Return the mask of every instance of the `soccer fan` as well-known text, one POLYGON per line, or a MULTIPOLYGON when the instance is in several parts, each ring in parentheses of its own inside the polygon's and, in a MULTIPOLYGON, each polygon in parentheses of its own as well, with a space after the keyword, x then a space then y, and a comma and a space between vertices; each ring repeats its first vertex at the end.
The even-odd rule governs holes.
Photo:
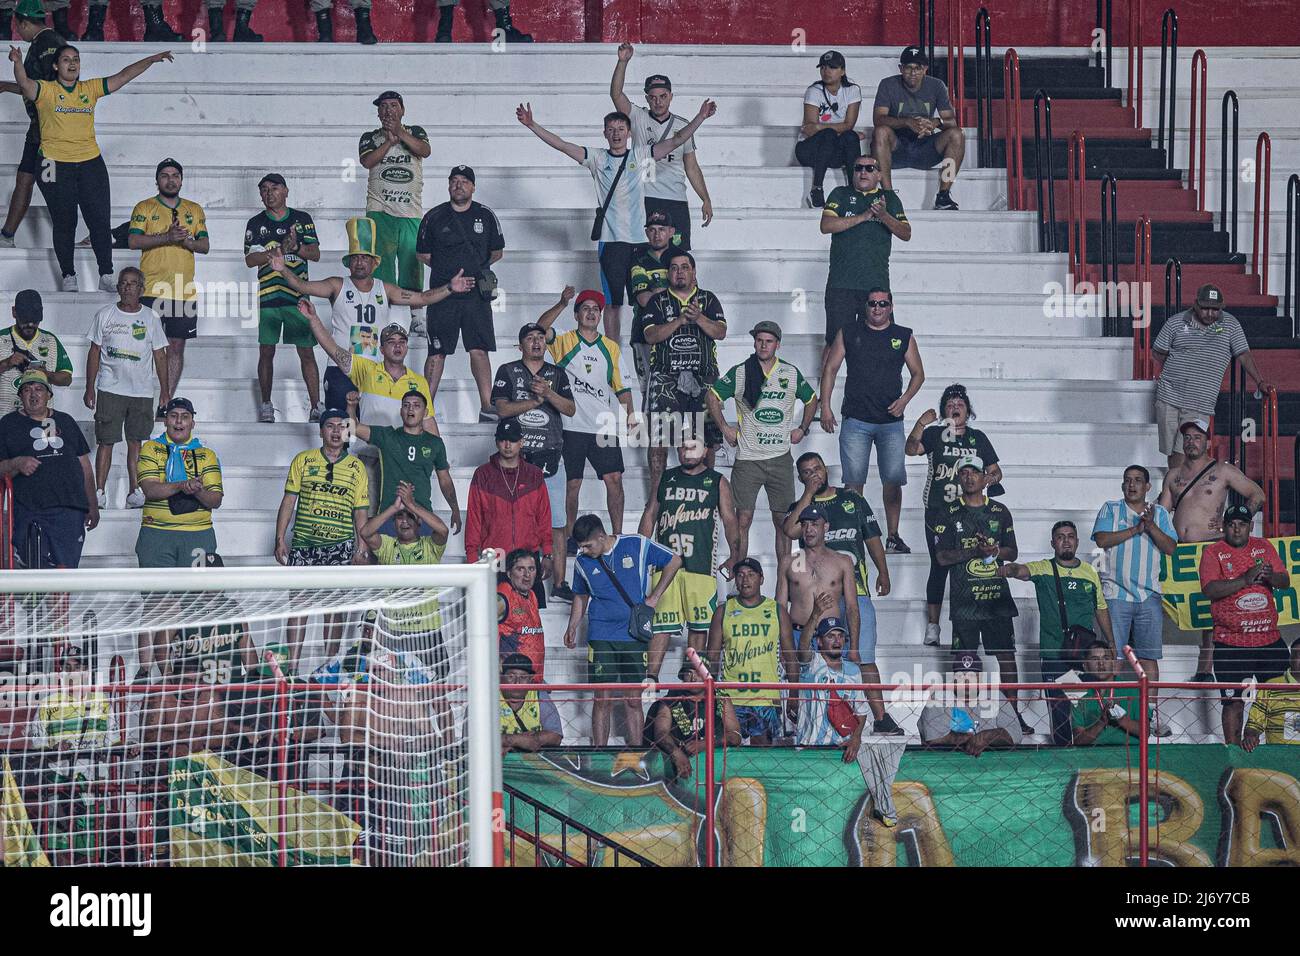
MULTIPOLYGON (((522 32, 513 24, 510 9, 510 0, 487 0, 487 5, 493 12, 497 29, 505 42, 533 42, 532 35, 522 32)), ((459 0, 438 0, 439 18, 434 42, 453 42, 452 32, 455 10, 459 0)))
MULTIPOLYGON (((953 625, 952 650, 977 653, 982 640, 985 651, 998 659, 1000 682, 1013 685, 1017 680, 1013 619, 1019 614, 1006 580, 998 574, 998 562, 1014 562, 1018 554, 1012 516, 1006 507, 983 494, 987 481, 983 462, 971 455, 958 462, 956 474, 963 493, 935 523, 937 560, 950 571, 950 617, 953 625)), ((1035 732, 1021 717, 1021 730, 1028 735, 1035 732)), ((1003 690, 1015 707, 1016 690, 1003 690)))
POLYGON ((668 213, 657 211, 647 213, 645 231, 648 243, 638 247, 632 266, 630 292, 633 315, 630 342, 632 349, 635 369, 643 401, 647 394, 649 375, 650 347, 644 339, 644 310, 649 301, 660 292, 668 288, 668 270, 665 255, 673 245, 676 232, 668 213))
MULTIPOLYGON (((575 522, 574 534, 579 550, 574 572, 574 600, 564 638, 565 647, 576 648, 578 627, 585 616, 588 622, 590 682, 639 684, 647 678, 657 680, 667 640, 651 641, 647 649, 631 631, 634 608, 656 608, 682 566, 682 558, 642 535, 608 535, 597 515, 584 515, 575 522), (659 568, 662 572, 652 587, 649 583, 651 568, 659 568)), ((641 691, 596 691, 592 712, 592 744, 601 748, 608 743, 612 707, 616 698, 622 702, 627 730, 627 746, 641 747, 644 716, 641 710, 641 691)))
MULTIPOLYGON (((1126 745, 1130 738, 1139 738, 1141 706, 1138 687, 1125 688, 1091 689, 1072 706, 1073 746, 1110 745, 1126 745)), ((1122 680, 1117 671, 1117 662, 1113 649, 1103 641, 1095 641, 1087 649, 1082 663, 1084 683, 1107 683, 1122 680)))
MULTIPOLYGON (((1245 682, 1252 678, 1263 683, 1285 672, 1290 655, 1278 628, 1278 613, 1274 590, 1290 587, 1290 575, 1271 541, 1251 535, 1252 511, 1242 504, 1229 507, 1223 517, 1223 539, 1205 546, 1200 558, 1199 573, 1202 593, 1210 600, 1213 623, 1213 667, 1218 680, 1227 683, 1245 682)), ((1224 699, 1222 722, 1225 744, 1242 744, 1243 699, 1240 687, 1219 691, 1224 699)))
POLYGON ((576 412, 576 404, 568 375, 561 367, 546 361, 547 328, 537 323, 528 323, 520 328, 518 338, 522 359, 502 366, 496 371, 491 396, 500 419, 515 418, 521 427, 524 461, 541 469, 550 507, 552 596, 558 600, 572 601, 572 591, 565 582, 566 498, 567 494, 563 456, 564 432, 562 417, 572 418, 576 412))
MULTIPOLYGON (((56 79, 55 60, 58 50, 65 44, 67 35, 46 26, 45 13, 40 0, 24 0, 15 8, 0 8, 0 39, 9 39, 9 12, 16 16, 18 37, 29 45, 23 61, 26 73, 32 80, 52 82, 56 79)), ((24 99, 24 104, 29 120, 22 156, 18 165, 5 223, 0 231, 0 248, 13 248, 16 231, 27 213, 40 164, 40 127, 34 102, 24 99)), ((0 82, 0 92, 9 92, 21 95, 21 90, 16 83, 0 82)), ((65 6, 61 11, 55 10, 56 29, 61 15, 66 26, 67 11, 65 6)))
MULTIPOLYGON (((796 468, 805 490, 784 518, 782 529, 787 538, 798 541, 802 535, 801 516, 810 506, 821 512, 826 520, 825 547, 848 556, 854 561, 859 629, 855 640, 850 639, 850 659, 859 664, 868 683, 880 683, 880 675, 876 660, 877 629, 876 614, 872 599, 867 561, 869 557, 876 570, 876 594, 883 597, 891 592, 891 581, 879 526, 870 505, 862 495, 849 489, 830 486, 828 473, 823 459, 816 452, 806 452, 796 461, 796 468)), ((882 728, 892 728, 893 720, 884 715, 882 696, 878 690, 868 690, 867 697, 877 718, 883 717, 882 728)))
POLYGON ((705 715, 705 690, 693 665, 686 661, 679 670, 678 681, 692 686, 673 690, 652 704, 647 716, 645 730, 650 734, 653 744, 665 754, 674 769, 670 779, 688 779, 692 772, 691 757, 698 755, 706 746, 707 720, 714 721, 714 748, 739 747, 743 740, 736 707, 731 698, 718 693, 714 698, 714 715, 705 715))
POLYGON ((1104 588, 1113 592, 1107 600, 1116 649, 1131 645, 1149 679, 1159 680, 1159 661, 1162 657, 1163 616, 1160 577, 1162 555, 1173 555, 1179 539, 1168 510, 1158 503, 1147 503, 1151 476, 1145 467, 1134 464, 1124 470, 1121 485, 1122 499, 1106 502, 1098 512, 1092 531, 1092 540, 1105 551, 1101 576, 1104 588))
MULTIPOLYGON (((834 600, 827 615, 843 614, 852 634, 860 633, 854 558, 828 547, 826 541, 828 525, 826 513, 819 506, 811 505, 804 508, 798 515, 801 550, 797 559, 780 563, 778 570, 777 602, 788 609, 795 630, 794 638, 797 645, 804 628, 804 622, 809 620, 821 595, 829 595, 834 600)), ((849 658, 856 664, 858 660, 857 648, 850 643, 849 658)), ((814 627, 824 615, 818 615, 812 619, 814 627)))
POLYGON ((818 61, 820 79, 809 86, 804 95, 803 120, 794 153, 800 165, 813 170, 812 188, 809 197, 810 207, 819 208, 825 206, 824 179, 828 168, 844 168, 848 182, 853 182, 853 164, 861 154, 861 141, 867 134, 855 132, 862 98, 861 88, 846 77, 846 62, 842 53, 832 50, 822 54, 818 61))
POLYGON ((881 176, 886 188, 892 188, 891 169, 896 168, 930 169, 942 163, 944 167, 934 205, 936 210, 955 210, 959 208, 949 193, 964 158, 965 138, 944 82, 928 75, 928 59, 920 47, 908 46, 900 54, 899 75, 884 77, 878 86, 873 107, 872 153, 881 168, 881 176))
MULTIPOLYGON (((320 424, 321 446, 298 453, 291 463, 276 521, 274 556, 279 564, 294 566, 337 566, 369 562, 369 552, 361 532, 368 518, 369 497, 367 476, 363 463, 347 451, 348 419, 346 413, 331 409, 322 414, 320 424), (294 527, 291 541, 287 536, 291 520, 294 527)), ((296 668, 307 618, 295 616, 286 623, 292 665, 296 668)), ((337 651, 343 622, 341 615, 327 615, 326 636, 326 656, 332 658, 337 651)))
MULTIPOLYGON (((1179 471, 1186 453, 1183 427, 1190 421, 1213 417, 1225 373, 1233 359, 1238 359, 1246 373, 1266 392, 1271 386, 1259 374, 1245 334, 1238 320, 1226 310, 1222 291, 1211 283, 1198 288, 1193 308, 1168 317, 1151 346, 1159 367, 1156 385, 1156 414, 1161 452, 1167 456, 1170 473, 1179 471)), ((1212 509, 1217 513, 1223 507, 1221 498, 1212 509)))
MULTIPOLYGON (((399 487, 403 482, 411 486, 414 501, 426 512, 432 512, 431 478, 436 473, 439 486, 450 508, 452 533, 460 533, 462 518, 454 483, 451 477, 445 444, 440 437, 432 433, 433 419, 428 417, 424 394, 416 389, 403 396, 401 404, 402 427, 370 425, 353 420, 350 424, 352 434, 377 449, 379 454, 378 510, 389 509, 398 498, 399 487)), ((386 522, 380 529, 386 534, 395 534, 395 526, 386 522)))
MULTIPOLYGON (((872 814, 883 826, 893 828, 897 823, 897 814, 892 795, 892 786, 904 748, 903 742, 871 742, 864 745, 862 739, 870 709, 864 693, 857 689, 840 690, 830 686, 826 691, 806 689, 800 691, 796 742, 798 746, 836 746, 843 750, 845 764, 857 760, 872 803, 872 814)), ((815 634, 805 629, 798 646, 798 654, 802 667, 800 682, 822 685, 863 684, 862 672, 854 662, 845 659, 844 650, 850 628, 838 617, 825 617, 816 627, 815 634)))
POLYGON ((522 655, 531 662, 533 673, 539 677, 544 673, 545 636, 534 589, 539 573, 538 560, 535 552, 518 547, 507 555, 505 561, 505 580, 500 581, 497 588, 497 599, 499 654, 504 658, 510 655, 522 655))
MULTIPOLYGON (((427 395, 430 418, 434 410, 425 380, 406 369, 409 316, 403 309, 392 310, 390 306, 416 307, 438 302, 455 292, 473 289, 474 279, 456 275, 444 286, 424 292, 412 292, 373 275, 379 260, 373 223, 364 217, 348 220, 349 254, 342 259, 350 275, 311 281, 300 279, 284 266, 284 256, 279 248, 268 249, 267 262, 290 290, 300 296, 296 306, 311 324, 314 320, 320 327, 311 329, 315 338, 332 360, 324 375, 326 407, 337 409, 346 407, 350 392, 362 394, 362 407, 372 424, 399 424, 398 407, 403 395, 414 387, 427 395), (331 306, 331 329, 327 330, 317 318, 309 296, 329 299, 331 306)), ((274 410, 264 404, 259 421, 274 422, 274 410)))
MULTIPOLYGON (((230 39, 236 42, 263 42, 263 36, 252 30, 250 22, 258 0, 235 0, 235 23, 234 32, 230 39)), ((224 8, 227 0, 206 0, 209 26, 208 42, 221 42, 227 40, 224 17, 224 8)))
POLYGON ((142 271, 134 267, 124 267, 118 277, 118 302, 101 308, 91 321, 86 369, 85 407, 94 411, 96 443, 96 499, 100 510, 108 508, 106 486, 111 468, 113 447, 126 437, 127 447, 126 465, 128 476, 126 503, 129 508, 143 508, 146 498, 138 483, 138 461, 142 443, 150 438, 156 407, 163 407, 171 401, 167 388, 167 340, 157 314, 140 302, 144 281, 142 271))
POLYGON ((271 248, 282 251, 286 271, 305 283, 308 278, 308 262, 319 262, 320 250, 315 224, 309 213, 287 207, 289 189, 283 175, 274 172, 263 175, 257 187, 265 209, 247 221, 244 240, 245 265, 257 269, 258 289, 258 378, 260 394, 259 420, 275 419, 271 401, 276 347, 281 341, 296 348, 309 402, 309 422, 317 422, 325 406, 320 400, 320 376, 314 353, 315 340, 308 323, 298 310, 297 304, 302 295, 287 284, 283 274, 270 266, 271 248))
POLYGON ((739 555, 748 555, 749 534, 760 489, 765 490, 775 532, 775 552, 779 563, 789 555, 789 539, 782 530, 783 518, 794 500, 793 465, 790 448, 804 439, 817 410, 816 394, 796 366, 776 356, 783 333, 778 323, 763 320, 750 329, 755 351, 745 362, 734 367, 710 386, 705 395, 710 416, 729 444, 738 449, 731 477, 737 509, 739 555), (736 403, 738 427, 730 426, 724 419, 723 404, 734 397, 736 403), (799 424, 791 429, 800 402, 803 406, 799 424))
POLYGON ((100 291, 116 292, 110 230, 111 193, 108 172, 95 137, 94 112, 97 101, 123 87, 155 63, 174 59, 170 51, 159 52, 129 65, 110 77, 81 80, 79 51, 66 43, 55 52, 56 81, 50 82, 28 77, 19 49, 11 47, 9 57, 14 66, 15 80, 25 99, 34 102, 41 131, 40 157, 50 161, 49 175, 41 175, 36 182, 50 210, 55 254, 62 274, 61 291, 78 291, 74 260, 75 229, 78 209, 87 224, 98 267, 100 291), (66 96, 75 96, 80 104, 76 112, 68 112, 60 105, 66 96))
MULTIPOLYGON (((1182 437, 1182 461, 1167 471, 1157 504, 1170 511, 1178 542, 1217 541, 1223 534, 1222 518, 1229 491, 1235 492, 1243 498, 1252 514, 1260 512, 1266 502, 1261 487, 1245 476, 1235 465, 1208 457, 1211 442, 1209 422, 1204 417, 1183 421, 1178 430, 1182 437)), ((1213 681, 1213 631, 1203 630, 1196 671, 1190 680, 1201 682, 1213 681)))
POLYGON ((507 656, 501 661, 500 722, 502 754, 514 751, 532 752, 560 746, 564 737, 559 713, 532 662, 525 654, 515 653, 507 656))
POLYGON ((1260 684, 1243 733, 1241 745, 1246 752, 1251 752, 1262 743, 1269 744, 1296 745, 1300 743, 1300 692, 1270 685, 1300 685, 1300 641, 1294 641, 1290 647, 1289 667, 1282 675, 1268 679, 1260 684))
MULTIPOLYGON (((761 564, 754 558, 746 558, 736 563, 734 574, 737 593, 714 611, 709 625, 707 658, 726 682, 778 683, 783 671, 789 680, 800 672, 790 619, 785 609, 775 599, 762 595, 763 571, 761 564)), ((751 691, 730 690, 722 692, 734 706, 740 735, 755 745, 767 746, 784 736, 780 712, 781 694, 776 689, 751 691)))
POLYGON ((678 449, 680 466, 665 472, 640 520, 638 532, 682 557, 681 569, 657 606, 653 627, 657 639, 665 648, 669 639, 686 627, 689 646, 701 650, 717 609, 717 522, 721 519, 730 556, 720 567, 725 577, 732 577, 732 568, 741 556, 736 549, 738 532, 730 483, 724 475, 706 464, 704 447, 698 439, 687 438, 678 449))
POLYGON ((1021 744, 1023 737, 1016 712, 1007 700, 983 700, 980 691, 980 675, 984 667, 978 654, 963 652, 955 656, 949 678, 956 688, 953 692, 943 691, 939 703, 932 700, 922 707, 918 727, 923 743, 930 748, 952 749, 977 757, 986 749, 1015 747, 1021 744))
POLYGON ((894 323, 892 293, 875 287, 867 294, 861 322, 856 318, 829 334, 821 385, 821 422, 824 430, 832 434, 838 424, 831 406, 835 381, 841 362, 847 362, 847 375, 841 412, 844 417, 838 442, 845 486, 861 493, 869 470, 873 445, 878 447, 883 500, 887 529, 886 552, 908 554, 911 551, 898 534, 902 503, 902 489, 906 482, 906 435, 903 423, 904 409, 925 382, 923 365, 912 329, 894 323), (903 390, 901 373, 904 365, 910 374, 908 388, 903 390))
POLYGON ((0 418, 0 477, 11 476, 13 484, 12 538, 20 566, 28 568, 49 567, 75 568, 79 565, 86 532, 98 526, 99 511, 94 494, 94 480, 86 439, 71 416, 48 407, 53 394, 43 371, 29 370, 18 379, 17 388, 20 408, 0 418), (39 550, 33 553, 30 547, 34 535, 39 542, 39 550))
MULTIPOLYGON (((689 252, 691 231, 690 212, 686 197, 687 179, 702 202, 702 226, 707 227, 712 220, 713 210, 702 172, 695 154, 693 136, 674 151, 656 160, 653 174, 644 185, 646 216, 658 211, 666 214, 676 229, 675 246, 689 252)), ((632 44, 625 42, 618 47, 618 59, 611 79, 610 94, 615 109, 632 119, 632 147, 644 148, 670 136, 676 130, 689 125, 686 119, 671 112, 673 96, 671 81, 666 75, 658 74, 647 77, 643 86, 648 108, 633 105, 623 90, 627 66, 634 53, 632 44)))
POLYGON ((168 365, 168 392, 175 395, 183 371, 186 342, 197 335, 198 309, 198 289, 194 282, 195 254, 208 254, 210 247, 204 211, 198 204, 179 195, 183 182, 183 169, 176 159, 166 158, 156 168, 157 195, 136 203, 131 215, 127 247, 142 251, 140 266, 145 276, 145 291, 142 302, 160 315, 169 342, 168 365))
MULTIPOLYGON (((1052 558, 1032 561, 1025 564, 1010 562, 997 566, 998 577, 1029 581, 1034 585, 1039 615, 1039 649, 1043 681, 1054 681, 1080 664, 1071 646, 1080 627, 1093 637, 1098 629, 1104 641, 1115 651, 1115 643, 1108 607, 1097 570, 1090 564, 1077 557, 1078 537, 1076 526, 1071 521, 1056 521, 1051 530, 1052 558)), ((1059 692, 1052 691, 1048 693, 1053 742, 1061 746, 1069 745, 1069 705, 1059 692)))
POLYGON ((490 270, 504 255, 505 241, 498 218, 491 209, 473 200, 476 183, 475 170, 463 164, 452 168, 448 182, 449 201, 432 208, 420 221, 416 240, 417 260, 430 267, 430 289, 435 289, 453 281, 456 277, 469 276, 473 281, 470 288, 428 305, 426 312, 429 350, 424 369, 431 396, 435 399, 447 356, 454 354, 462 334, 480 401, 479 423, 497 420, 490 399, 491 371, 488 354, 497 350, 491 302, 495 294, 495 274, 490 270), (480 277, 491 281, 474 287, 480 277))
POLYGON ((145 500, 135 549, 140 568, 192 566, 197 554, 217 554, 217 542, 211 513, 220 508, 225 498, 221 467, 216 453, 193 436, 196 409, 188 399, 177 396, 164 407, 164 432, 159 436, 142 444, 137 473, 145 500))
MULTIPOLYGON (((534 554, 549 555, 552 547, 551 508, 541 469, 522 459, 523 435, 519 422, 513 419, 498 421, 495 431, 497 453, 477 468, 471 481, 467 503, 464 540, 467 562, 480 561, 484 551, 491 551, 498 568, 511 551, 522 548, 534 554)), ((542 582, 548 572, 549 564, 542 564, 536 579, 534 591, 540 607, 545 607, 545 590, 542 582)))
MULTIPOLYGON (((422 195, 423 179, 422 162, 432 154, 428 136, 423 127, 403 125, 404 101, 399 93, 387 89, 374 100, 382 127, 363 134, 359 143, 359 162, 368 172, 366 215, 373 223, 376 235, 375 247, 380 260, 376 266, 375 277, 412 292, 423 290, 423 267, 416 257, 417 230, 423 217, 422 195)), ((312 0, 313 4, 327 4, 328 0, 312 0)))
MULTIPOLYGON (((378 39, 374 33, 370 18, 371 0, 349 0, 356 26, 356 42, 365 45, 373 45, 378 43, 378 39)), ((309 8, 315 17, 318 34, 318 42, 334 42, 331 12, 332 0, 310 0, 309 8)))
POLYGON ((449 535, 447 525, 434 513, 419 503, 412 484, 400 480, 397 484, 394 500, 367 521, 361 529, 360 536, 379 565, 432 565, 441 563, 449 535), (389 534, 387 528, 393 528, 393 533, 389 534))
POLYGON ((593 231, 598 243, 598 254, 607 300, 605 311, 605 334, 617 341, 620 337, 620 312, 628 289, 635 250, 645 226, 644 189, 651 163, 666 157, 688 142, 702 123, 717 110, 712 100, 704 100, 695 118, 673 135, 639 148, 632 143, 632 120, 623 112, 610 112, 604 119, 604 133, 609 149, 589 149, 568 142, 535 122, 530 104, 521 104, 516 111, 517 120, 544 142, 587 168, 592 174, 600 208, 593 231))
MULTIPOLYGON (((725 339, 727 328, 722 306, 714 293, 698 288, 695 258, 689 252, 671 251, 666 254, 669 287, 647 301, 642 314, 642 332, 650 351, 646 407, 649 419, 650 446, 648 452, 651 494, 666 467, 669 436, 675 423, 684 435, 702 435, 707 448, 714 449, 722 443, 722 436, 711 416, 705 416, 705 392, 718 376, 716 342, 725 339), (702 433, 696 423, 703 419, 702 433)), ((712 451, 708 461, 712 467, 712 451)))
POLYGON ((14 324, 0 331, 0 416, 19 409, 16 381, 28 371, 43 371, 49 386, 69 386, 72 380, 72 363, 60 340, 54 333, 42 330, 40 326, 43 319, 43 301, 37 290, 28 289, 17 292, 11 312, 14 324))
POLYGON ((558 302, 536 321, 550 336, 548 351, 556 366, 568 376, 574 397, 575 413, 563 429, 563 460, 566 477, 566 528, 570 528, 576 517, 581 487, 586 466, 589 462, 604 486, 613 534, 622 533, 624 505, 622 437, 637 425, 630 390, 626 385, 627 373, 619 343, 598 332, 605 298, 598 291, 586 290, 576 296, 572 286, 565 287, 558 302), (552 326, 569 300, 574 300, 575 329, 556 334, 552 326))

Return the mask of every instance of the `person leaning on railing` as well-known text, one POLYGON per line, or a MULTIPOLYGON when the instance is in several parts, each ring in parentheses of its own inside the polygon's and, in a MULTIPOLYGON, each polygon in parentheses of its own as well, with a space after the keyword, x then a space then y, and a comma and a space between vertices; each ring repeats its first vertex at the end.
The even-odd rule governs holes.
MULTIPOLYGON (((1083 698, 1075 703, 1072 715, 1074 746, 1107 745, 1124 745, 1130 737, 1140 738, 1139 716, 1141 706, 1138 687, 1103 689, 1089 689, 1083 698)), ((1106 683, 1119 680, 1114 650, 1104 641, 1098 640, 1089 645, 1083 660, 1083 681, 1090 683, 1106 683)))

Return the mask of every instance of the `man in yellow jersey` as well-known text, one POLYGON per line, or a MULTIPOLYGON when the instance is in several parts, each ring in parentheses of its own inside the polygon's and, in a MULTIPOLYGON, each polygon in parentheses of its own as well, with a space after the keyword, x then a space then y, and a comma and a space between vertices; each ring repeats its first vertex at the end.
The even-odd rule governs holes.
POLYGON ((128 241, 129 248, 142 251, 140 266, 145 274, 145 294, 140 301, 160 315, 168 341, 168 380, 164 392, 175 394, 183 371, 185 343, 197 335, 198 290, 194 283, 195 254, 208 254, 210 247, 204 211, 197 203, 180 197, 184 171, 176 159, 166 158, 156 168, 157 195, 138 202, 132 211, 128 241))
MULTIPOLYGON (((773 599, 762 595, 763 573, 761 564, 751 557, 737 562, 734 574, 737 593, 715 611, 709 629, 708 658, 715 670, 720 669, 722 680, 752 683, 775 683, 781 680, 780 665, 789 679, 795 679, 799 666, 792 638, 792 626, 786 610, 773 599)), ((734 706, 741 734, 754 745, 766 746, 783 736, 780 713, 780 692, 776 690, 743 691, 723 690, 734 706)))
POLYGON ((1241 744, 1244 751, 1251 752, 1260 744, 1300 744, 1300 691, 1274 686, 1300 684, 1300 639, 1291 644, 1289 667, 1284 673, 1259 685, 1257 696, 1250 710, 1241 744))
MULTIPOLYGON (((418 503, 412 483, 402 481, 397 484, 396 498, 393 503, 368 520, 361 530, 362 539, 379 565, 435 565, 441 563, 449 535, 448 527, 439 517, 418 503), (382 528, 391 521, 396 533, 395 537, 382 533, 382 528), (423 522, 430 530, 428 534, 421 534, 423 522)), ((420 634, 426 637, 424 644, 432 649, 436 671, 446 676, 446 657, 441 640, 437 635, 442 623, 437 599, 430 599, 412 607, 395 609, 388 611, 392 630, 404 636, 420 634)))
POLYGON ((222 504, 224 495, 221 469, 217 454, 193 436, 195 409, 189 399, 178 397, 171 400, 164 409, 165 430, 161 435, 142 444, 138 467, 138 480, 146 500, 142 510, 142 522, 135 549, 140 567, 189 567, 218 550, 212 515, 222 504))

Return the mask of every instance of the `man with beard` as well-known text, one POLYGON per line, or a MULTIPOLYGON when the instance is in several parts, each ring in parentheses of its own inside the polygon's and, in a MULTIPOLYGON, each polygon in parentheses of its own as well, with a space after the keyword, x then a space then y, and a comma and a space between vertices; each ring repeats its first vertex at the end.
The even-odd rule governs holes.
POLYGON ((668 214, 662 211, 654 211, 647 214, 645 230, 648 244, 639 247, 632 266, 630 291, 633 308, 633 318, 630 342, 632 347, 635 368, 643 400, 646 396, 649 382, 650 347, 645 341, 643 323, 645 309, 650 300, 660 292, 668 288, 668 274, 666 254, 672 246, 676 231, 668 214))
POLYGON ((17 390, 17 380, 28 371, 43 371, 50 386, 67 386, 71 384, 73 367, 65 348, 55 334, 40 328, 43 317, 43 302, 39 292, 33 289, 23 289, 16 294, 11 309, 13 325, 0 331, 0 417, 20 408, 17 390))

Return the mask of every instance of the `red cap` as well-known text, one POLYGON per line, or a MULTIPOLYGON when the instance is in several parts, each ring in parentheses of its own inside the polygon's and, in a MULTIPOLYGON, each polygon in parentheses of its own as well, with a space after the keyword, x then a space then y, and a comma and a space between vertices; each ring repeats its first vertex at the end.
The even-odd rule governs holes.
POLYGON ((575 298, 573 307, 575 315, 585 301, 593 301, 597 303, 603 311, 606 303, 604 295, 598 291, 589 289, 581 292, 575 298))

